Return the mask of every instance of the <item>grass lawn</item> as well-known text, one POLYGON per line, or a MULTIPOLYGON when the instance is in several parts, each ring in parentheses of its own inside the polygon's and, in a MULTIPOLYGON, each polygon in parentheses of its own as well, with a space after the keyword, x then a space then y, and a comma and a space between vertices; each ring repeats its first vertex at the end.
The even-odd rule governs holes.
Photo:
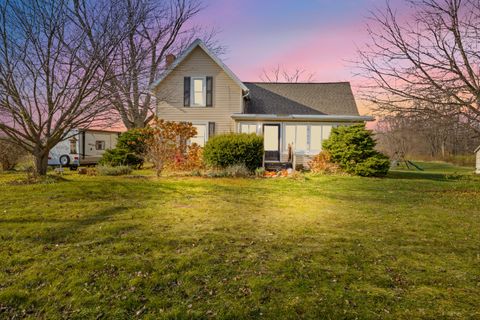
MULTIPOLYGON (((341 176, 308 177, 304 179, 235 179, 124 177, 89 177, 67 172, 62 181, 53 184, 13 185, 9 182, 19 178, 19 174, 0 174, 0 318, 26 317, 37 318, 115 319, 130 318, 225 318, 404 319, 420 318, 443 319, 480 318, 480 178, 471 175, 472 170, 435 163, 420 163, 426 170, 422 172, 395 170, 388 178, 375 179, 341 176)), ((153 174, 144 170, 138 174, 153 174)))

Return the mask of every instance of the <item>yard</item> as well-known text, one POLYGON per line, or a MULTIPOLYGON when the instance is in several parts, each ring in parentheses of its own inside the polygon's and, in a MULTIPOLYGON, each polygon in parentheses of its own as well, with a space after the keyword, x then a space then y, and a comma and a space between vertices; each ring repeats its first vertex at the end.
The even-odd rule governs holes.
POLYGON ((332 176, 266 179, 241 179, 184 177, 155 179, 149 171, 138 172, 132 177, 91 177, 69 172, 57 183, 28 185, 11 184, 20 174, 0 174, 0 318, 133 318, 292 318, 326 318, 399 319, 425 318, 438 319, 480 318, 480 178, 470 175, 473 170, 425 162, 426 172, 394 171, 385 179, 332 176))

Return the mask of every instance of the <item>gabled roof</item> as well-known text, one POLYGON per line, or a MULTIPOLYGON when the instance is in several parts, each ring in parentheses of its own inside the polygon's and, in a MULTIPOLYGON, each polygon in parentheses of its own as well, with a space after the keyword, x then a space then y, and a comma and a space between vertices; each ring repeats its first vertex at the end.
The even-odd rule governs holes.
POLYGON ((359 116, 357 106, 351 88, 350 83, 346 82, 330 83, 275 83, 253 82, 246 82, 245 84, 249 89, 249 100, 246 101, 245 114, 252 114, 301 115, 332 115, 359 116))
POLYGON ((212 52, 208 48, 205 44, 201 39, 196 39, 188 48, 179 55, 171 65, 161 74, 159 78, 150 85, 150 89, 152 90, 162 82, 182 61, 186 59, 189 55, 195 48, 200 47, 212 60, 216 62, 229 77, 240 86, 243 91, 247 92, 249 90, 228 67, 212 52))

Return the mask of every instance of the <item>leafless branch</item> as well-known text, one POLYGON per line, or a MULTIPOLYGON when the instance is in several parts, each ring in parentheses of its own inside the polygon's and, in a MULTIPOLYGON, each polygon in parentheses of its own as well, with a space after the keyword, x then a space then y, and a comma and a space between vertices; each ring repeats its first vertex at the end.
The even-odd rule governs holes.
POLYGON ((373 12, 368 30, 372 41, 359 51, 359 73, 364 79, 361 91, 364 99, 374 102, 380 111, 395 112, 416 112, 426 114, 434 112, 438 115, 443 113, 445 109, 449 110, 448 116, 460 114, 464 122, 471 126, 480 135, 480 0, 408 0, 416 10, 410 19, 398 18, 396 11, 388 4, 384 10, 379 9, 373 12))

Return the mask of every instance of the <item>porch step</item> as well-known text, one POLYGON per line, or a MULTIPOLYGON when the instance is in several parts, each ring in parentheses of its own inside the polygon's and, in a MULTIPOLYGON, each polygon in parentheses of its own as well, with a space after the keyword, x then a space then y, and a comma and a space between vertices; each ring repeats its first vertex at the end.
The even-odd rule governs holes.
POLYGON ((279 171, 285 169, 292 168, 292 164, 288 162, 265 162, 264 166, 266 171, 279 171))

